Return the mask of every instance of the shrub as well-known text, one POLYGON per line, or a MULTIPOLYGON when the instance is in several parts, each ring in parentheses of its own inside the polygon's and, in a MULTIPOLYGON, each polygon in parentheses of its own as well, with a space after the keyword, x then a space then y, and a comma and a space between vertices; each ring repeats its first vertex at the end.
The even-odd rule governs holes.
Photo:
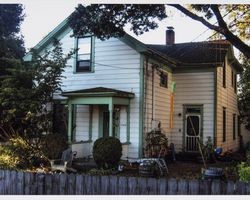
POLYGON ((243 181, 250 181, 250 166, 245 166, 244 164, 240 164, 239 167, 239 171, 238 169, 240 180, 243 181))
POLYGON ((242 162, 242 163, 238 165, 238 170, 239 176, 241 181, 250 181, 250 151, 247 151, 246 154, 246 162, 242 162))
POLYGON ((45 156, 50 159, 56 159, 60 158, 62 152, 68 147, 67 138, 65 135, 57 133, 46 134, 42 139, 41 137, 41 149, 45 156))
POLYGON ((41 151, 32 145, 32 143, 19 136, 18 136, 11 138, 7 144, 0 147, 0 167, 4 168, 15 169, 29 169, 33 167, 39 167, 41 163, 45 163, 48 161, 47 160, 43 155, 41 151))
POLYGON ((103 137, 105 138, 100 138, 95 141, 93 148, 93 157, 98 167, 99 168, 108 169, 115 168, 117 167, 119 162, 122 155, 122 146, 119 140, 120 139, 118 139, 114 137, 103 137))

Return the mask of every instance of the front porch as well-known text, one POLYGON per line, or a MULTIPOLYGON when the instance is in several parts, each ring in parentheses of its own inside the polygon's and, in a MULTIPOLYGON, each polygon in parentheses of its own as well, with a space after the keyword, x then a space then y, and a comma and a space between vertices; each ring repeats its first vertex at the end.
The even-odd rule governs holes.
POLYGON ((123 156, 124 158, 128 156, 128 146, 130 143, 130 121, 131 117, 130 110, 130 102, 133 97, 134 99, 134 94, 132 93, 101 87, 97 87, 99 88, 94 88, 67 92, 63 92, 61 95, 67 97, 68 115, 68 141, 72 146, 72 150, 77 151, 78 157, 86 157, 92 155, 92 147, 95 140, 101 137, 106 137, 111 136, 119 138, 123 145, 123 156))

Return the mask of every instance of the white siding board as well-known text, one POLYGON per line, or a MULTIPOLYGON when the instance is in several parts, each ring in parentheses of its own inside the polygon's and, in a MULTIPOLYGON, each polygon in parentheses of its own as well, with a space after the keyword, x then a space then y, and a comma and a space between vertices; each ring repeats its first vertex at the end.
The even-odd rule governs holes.
POLYGON ((233 150, 233 151, 238 149, 239 144, 239 140, 237 130, 237 122, 238 124, 237 115, 239 114, 238 107, 237 99, 237 95, 234 91, 234 89, 231 84, 231 70, 233 69, 234 73, 236 72, 228 62, 226 57, 226 88, 223 87, 222 77, 223 75, 223 68, 218 66, 217 71, 217 104, 217 146, 222 147, 224 151, 233 150), (223 107, 226 107, 226 140, 227 141, 223 142, 223 124, 222 120, 223 112, 223 107), (232 127, 233 121, 233 114, 236 114, 236 138, 237 139, 233 140, 233 131, 232 127))
POLYGON ((171 140, 175 145, 177 151, 182 151, 183 145, 183 135, 185 130, 183 130, 183 114, 183 104, 190 104, 203 105, 203 137, 204 143, 209 135, 213 140, 214 134, 214 76, 213 72, 196 72, 194 73, 181 73, 173 74, 173 79, 176 83, 176 88, 174 98, 174 126, 171 132, 171 140), (181 117, 178 116, 179 113, 181 113, 181 117))
MULTIPOLYGON (((62 91, 68 91, 98 87, 105 87, 135 93, 135 98, 131 99, 130 122, 130 139, 131 143, 128 150, 129 154, 128 157, 138 158, 139 132, 139 124, 140 80, 140 54, 118 39, 114 38, 104 41, 95 38, 94 57, 93 66, 94 64, 94 73, 73 73, 75 56, 68 60, 66 69, 61 76, 67 77, 62 79, 62 91)), ((88 106, 80 105, 77 113, 76 140, 87 140, 89 135, 89 113, 88 106), (86 110, 82 109, 86 106, 86 110)), ((99 132, 99 110, 98 106, 93 106, 92 133, 92 138, 93 142, 98 138, 99 132)), ((72 31, 65 35, 62 36, 61 41, 64 52, 66 53, 73 49, 75 44, 75 39, 71 37, 72 31)), ((122 106, 121 117, 121 124, 126 124, 127 117, 126 116, 126 109, 122 106)), ((122 143, 126 138, 126 131, 125 126, 121 126, 120 129, 122 143)), ((93 143, 89 145, 92 147, 93 143)))

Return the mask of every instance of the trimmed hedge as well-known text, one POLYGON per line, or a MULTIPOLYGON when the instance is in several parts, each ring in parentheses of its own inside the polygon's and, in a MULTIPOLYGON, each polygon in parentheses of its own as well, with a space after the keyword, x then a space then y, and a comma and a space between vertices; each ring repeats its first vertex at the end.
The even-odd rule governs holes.
POLYGON ((95 141, 93 148, 93 157, 98 167, 98 168, 107 169, 115 168, 117 167, 119 162, 122 155, 122 146, 120 140, 114 137, 103 137, 105 138, 100 138, 95 141))

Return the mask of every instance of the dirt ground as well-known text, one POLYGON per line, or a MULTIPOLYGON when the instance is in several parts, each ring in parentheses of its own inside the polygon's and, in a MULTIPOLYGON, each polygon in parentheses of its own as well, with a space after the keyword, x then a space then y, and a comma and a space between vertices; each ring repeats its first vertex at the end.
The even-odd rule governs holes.
MULTIPOLYGON (((204 165, 200 163, 194 162, 189 162, 178 161, 174 162, 171 162, 167 163, 169 173, 165 175, 167 177, 166 178, 187 179, 201 179, 202 177, 202 168, 204 168, 204 165)), ((207 163, 207 167, 218 167, 223 169, 224 171, 225 176, 226 180, 231 180, 235 181, 238 180, 238 176, 236 170, 236 163, 232 162, 222 162, 216 161, 216 163, 208 164, 207 163)), ((135 168, 136 169, 130 170, 126 170, 126 168, 123 172, 119 172, 118 176, 119 175, 126 176, 140 176, 139 174, 139 170, 135 168)))

